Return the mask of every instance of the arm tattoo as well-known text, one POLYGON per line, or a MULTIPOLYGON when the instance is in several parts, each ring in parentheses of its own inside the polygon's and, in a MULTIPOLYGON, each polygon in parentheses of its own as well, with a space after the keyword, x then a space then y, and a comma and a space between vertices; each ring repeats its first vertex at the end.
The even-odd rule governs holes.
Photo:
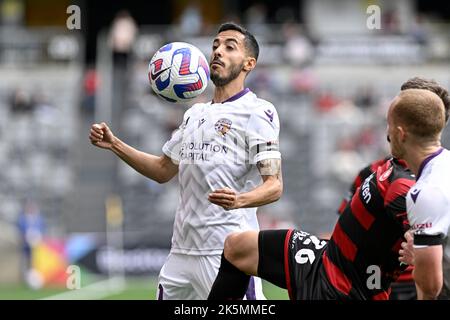
POLYGON ((281 168, 281 159, 266 159, 261 161, 257 162, 257 166, 259 171, 262 176, 271 176, 275 175, 278 177, 280 176, 281 168))

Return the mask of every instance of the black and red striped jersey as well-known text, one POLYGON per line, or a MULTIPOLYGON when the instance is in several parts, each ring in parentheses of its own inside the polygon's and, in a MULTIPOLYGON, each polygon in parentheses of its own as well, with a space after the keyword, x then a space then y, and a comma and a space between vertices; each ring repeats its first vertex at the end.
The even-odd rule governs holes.
POLYGON ((338 208, 338 214, 342 214, 342 213, 358 188, 364 180, 377 170, 377 168, 387 162, 392 157, 384 157, 386 158, 376 160, 365 167, 358 173, 353 182, 346 196, 342 199, 341 203, 338 208))
POLYGON ((415 178, 411 171, 406 168, 406 162, 394 159, 390 159, 376 169, 374 173, 368 176, 356 190, 337 222, 331 238, 323 256, 324 269, 331 284, 339 293, 350 298, 359 299, 387 299, 390 285, 406 267, 401 265, 398 260, 400 247, 404 239, 403 235, 409 228, 406 211, 406 203, 405 198, 408 191, 415 182, 415 178))

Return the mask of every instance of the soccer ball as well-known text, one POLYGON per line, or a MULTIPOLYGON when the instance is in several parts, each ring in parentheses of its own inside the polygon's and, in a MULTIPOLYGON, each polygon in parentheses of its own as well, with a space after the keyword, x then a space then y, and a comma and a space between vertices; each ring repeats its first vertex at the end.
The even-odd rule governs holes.
POLYGON ((173 42, 165 45, 156 52, 149 63, 148 77, 153 91, 160 97, 167 101, 177 103, 186 102, 198 96, 206 89, 210 72, 208 63, 204 55, 198 48, 190 44, 182 42, 173 42))

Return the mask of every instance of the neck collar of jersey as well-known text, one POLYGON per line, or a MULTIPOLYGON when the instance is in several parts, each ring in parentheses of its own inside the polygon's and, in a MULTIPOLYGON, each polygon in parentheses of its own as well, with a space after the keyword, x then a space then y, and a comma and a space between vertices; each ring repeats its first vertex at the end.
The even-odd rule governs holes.
MULTIPOLYGON (((236 94, 232 96, 226 100, 220 103, 222 103, 222 104, 227 102, 231 102, 236 100, 240 98, 246 94, 246 93, 250 92, 250 89, 248 88, 246 88, 236 94)), ((216 103, 213 99, 212 104, 216 103)))
POLYGON ((395 162, 402 166, 402 167, 407 168, 408 168, 407 162, 405 160, 396 158, 395 157, 391 159, 395 160, 393 161, 395 162))
POLYGON ((419 180, 420 177, 423 171, 423 170, 428 163, 434 158, 440 154, 444 149, 442 146, 441 148, 427 157, 422 163, 419 168, 418 175, 416 179, 416 181, 419 180))

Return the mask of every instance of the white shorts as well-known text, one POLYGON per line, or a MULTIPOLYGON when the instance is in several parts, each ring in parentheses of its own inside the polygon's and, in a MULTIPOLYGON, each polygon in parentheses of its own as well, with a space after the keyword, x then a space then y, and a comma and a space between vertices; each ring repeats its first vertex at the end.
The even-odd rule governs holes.
MULTIPOLYGON (((220 265, 221 259, 221 255, 200 256, 170 253, 160 272, 158 280, 158 288, 156 296, 157 300, 206 300, 217 275, 220 265)), ((261 279, 256 277, 251 277, 248 289, 246 295, 246 299, 251 300, 266 300, 263 294, 261 279)))

